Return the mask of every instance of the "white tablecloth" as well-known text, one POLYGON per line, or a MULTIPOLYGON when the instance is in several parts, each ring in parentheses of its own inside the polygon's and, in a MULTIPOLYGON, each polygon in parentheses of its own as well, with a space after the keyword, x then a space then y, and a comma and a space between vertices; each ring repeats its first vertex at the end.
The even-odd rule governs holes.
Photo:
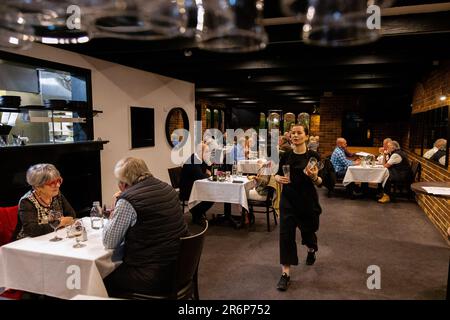
POLYGON ((389 176, 389 172, 388 169, 381 165, 377 165, 373 167, 368 166, 366 167, 358 166, 350 166, 347 170, 343 182, 344 185, 347 185, 352 182, 380 183, 384 186, 389 176))
POLYGON ((36 293, 65 299, 69 299, 77 295, 85 295, 103 297, 108 297, 104 284, 102 279, 112 272, 121 263, 120 256, 113 258, 113 250, 105 250, 102 243, 102 230, 91 230, 89 218, 82 218, 88 233, 88 242, 81 242, 87 245, 81 249, 71 247, 76 243, 74 238, 66 238, 66 230, 58 230, 58 236, 65 238, 58 242, 52 242, 48 240, 53 237, 53 233, 33 238, 25 238, 0 247, 0 287, 4 287, 36 293), (79 286, 76 278, 79 273, 79 286))
POLYGON ((189 198, 188 207, 191 208, 203 201, 220 202, 239 204, 248 211, 248 204, 247 197, 248 191, 254 187, 254 181, 249 181, 246 177, 233 179, 243 181, 243 183, 221 182, 210 181, 207 179, 199 180, 195 181, 189 198))
POLYGON ((268 161, 265 159, 253 159, 251 160, 242 160, 238 161, 237 166, 238 164, 238 171, 245 173, 257 174, 258 170, 260 167, 258 163, 260 163, 264 164, 268 161))

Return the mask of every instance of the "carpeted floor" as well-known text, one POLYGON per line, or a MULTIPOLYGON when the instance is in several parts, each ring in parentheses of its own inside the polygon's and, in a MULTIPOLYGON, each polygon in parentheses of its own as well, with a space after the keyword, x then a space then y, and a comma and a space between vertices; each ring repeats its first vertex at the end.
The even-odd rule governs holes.
MULTIPOLYGON (((265 214, 257 214, 255 226, 238 230, 226 225, 210 225, 207 235, 199 269, 199 281, 200 299, 238 300, 247 299, 287 300, 304 299, 445 299, 449 261, 449 246, 418 206, 414 203, 403 200, 393 203, 382 205, 371 199, 352 200, 339 197, 327 198, 324 189, 319 189, 323 211, 318 235, 319 243, 319 250, 316 263, 312 266, 305 266, 306 248, 300 245, 300 232, 297 233, 298 252, 301 263, 291 268, 291 284, 288 291, 280 292, 275 289, 281 273, 279 262, 278 237, 279 228, 275 227, 271 232, 267 232, 265 214), (368 273, 367 268, 372 265, 379 266, 381 271, 381 289, 369 290, 367 286, 368 273)), ((222 204, 216 204, 208 213, 208 218, 224 209, 222 204)), ((238 207, 233 205, 233 214, 240 212, 238 207)), ((193 231, 197 227, 189 225, 193 231)), ((189 213, 185 216, 190 221, 189 213)))

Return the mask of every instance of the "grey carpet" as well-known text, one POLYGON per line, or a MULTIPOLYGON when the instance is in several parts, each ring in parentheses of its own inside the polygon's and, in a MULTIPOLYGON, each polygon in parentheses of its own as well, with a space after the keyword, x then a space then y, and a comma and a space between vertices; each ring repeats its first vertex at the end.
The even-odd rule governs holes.
MULTIPOLYGON (((305 266, 306 248, 300 245, 300 232, 297 233, 298 252, 300 264, 291 268, 291 284, 288 291, 280 292, 275 289, 281 273, 279 262, 278 239, 279 228, 275 227, 271 232, 267 232, 265 214, 257 214, 255 226, 238 230, 226 225, 210 225, 207 235, 199 269, 199 287, 201 299, 238 300, 255 299, 280 300, 313 299, 445 299, 449 259, 449 248, 447 243, 417 205, 413 202, 403 201, 382 205, 371 199, 352 200, 341 197, 327 198, 324 189, 319 189, 323 209, 318 237, 319 249, 315 266, 305 266), (367 269, 371 264, 381 267, 381 289, 368 290, 366 282, 369 275, 367 269)), ((208 218, 224 209, 222 204, 217 204, 208 211, 208 218)), ((240 211, 238 206, 233 205, 233 215, 240 211)), ((197 226, 190 225, 194 232, 197 226)), ((186 217, 190 223, 189 213, 186 217)))

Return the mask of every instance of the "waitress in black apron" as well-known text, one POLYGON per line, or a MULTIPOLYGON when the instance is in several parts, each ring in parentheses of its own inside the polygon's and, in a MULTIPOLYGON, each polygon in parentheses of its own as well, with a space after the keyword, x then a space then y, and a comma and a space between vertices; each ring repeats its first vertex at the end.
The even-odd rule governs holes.
POLYGON ((321 186, 322 182, 322 178, 318 176, 318 167, 316 166, 306 168, 309 161, 313 157, 320 162, 320 156, 317 152, 307 149, 308 135, 308 128, 298 124, 291 127, 291 141, 293 149, 283 154, 280 160, 279 169, 275 178, 278 183, 282 184, 282 190, 280 204, 280 262, 282 266, 282 275, 276 288, 281 291, 287 290, 290 282, 290 265, 298 265, 297 247, 295 237, 297 228, 301 230, 302 244, 308 248, 308 252, 306 260, 306 265, 313 265, 316 259, 315 252, 318 251, 316 231, 319 229, 319 216, 321 212, 318 196, 315 186, 321 186), (285 176, 283 172, 283 166, 289 165, 290 172, 289 176, 285 176))

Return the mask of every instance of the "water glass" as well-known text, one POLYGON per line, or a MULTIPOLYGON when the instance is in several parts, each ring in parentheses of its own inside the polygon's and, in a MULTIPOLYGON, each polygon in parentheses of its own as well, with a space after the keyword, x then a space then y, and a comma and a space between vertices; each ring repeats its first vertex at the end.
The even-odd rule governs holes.
POLYGON ((309 160, 307 165, 304 170, 304 173, 307 174, 307 169, 311 170, 312 168, 317 167, 317 168, 319 172, 322 168, 323 170, 323 162, 319 161, 314 157, 311 157, 309 160))
POLYGON ((284 176, 288 178, 290 181, 290 165, 283 165, 282 168, 284 176))
POLYGON ((61 211, 55 210, 51 210, 48 215, 48 223, 54 230, 54 237, 49 240, 53 242, 54 242, 63 240, 61 239, 63 238, 58 237, 56 232, 61 220, 62 216, 63 216, 61 211))

